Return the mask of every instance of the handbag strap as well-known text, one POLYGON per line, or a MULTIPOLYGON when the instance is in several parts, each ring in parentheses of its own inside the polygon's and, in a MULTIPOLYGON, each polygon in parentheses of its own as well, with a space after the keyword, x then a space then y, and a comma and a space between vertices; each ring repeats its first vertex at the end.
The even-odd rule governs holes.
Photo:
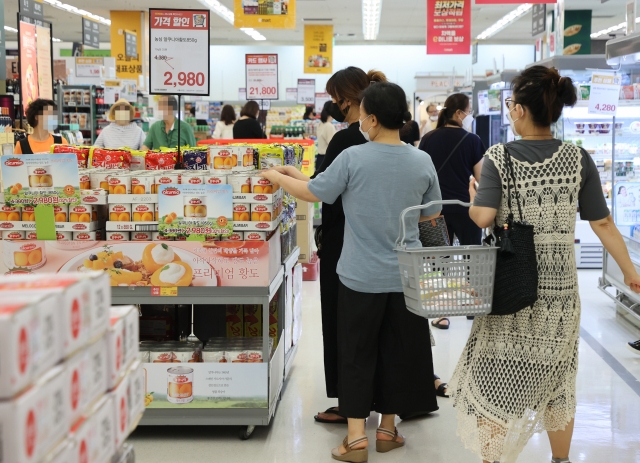
POLYGON ((514 184, 515 197, 518 208, 521 223, 524 221, 520 201, 520 195, 517 186, 516 178, 514 169, 513 164, 512 158, 506 146, 507 145, 503 145, 504 154, 506 163, 508 180, 507 181, 507 197, 509 210, 509 214, 512 219, 513 215, 511 195, 511 180, 514 184))
POLYGON ((445 160, 444 162, 437 171, 437 174, 439 174, 441 170, 442 170, 459 147, 469 134, 469 132, 466 132, 465 134, 456 145, 445 160))

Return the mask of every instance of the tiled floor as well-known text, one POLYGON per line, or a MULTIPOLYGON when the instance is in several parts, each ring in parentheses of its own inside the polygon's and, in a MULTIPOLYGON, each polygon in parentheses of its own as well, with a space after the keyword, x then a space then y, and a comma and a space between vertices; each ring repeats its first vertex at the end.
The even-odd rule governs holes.
MULTIPOLYGON (((330 448, 341 442, 347 429, 343 426, 316 424, 312 418, 315 413, 336 403, 325 398, 322 362, 322 348, 318 283, 304 283, 304 329, 299 351, 275 418, 269 427, 257 429, 250 441, 240 442, 237 437, 238 427, 140 427, 131 438, 139 463, 209 462, 330 462, 330 448)), ((580 283, 583 308, 582 327, 590 341, 581 340, 576 427, 571 456, 573 462, 640 463, 640 395, 622 379, 620 373, 640 383, 640 358, 625 348, 625 342, 640 338, 640 332, 616 320, 615 311, 611 301, 596 288, 599 271, 580 271, 580 283), (617 363, 617 372, 609 365, 617 363)), ((407 447, 389 454, 370 453, 370 462, 478 463, 478 459, 464 448, 456 434, 455 412, 446 399, 440 399, 440 411, 428 418, 407 423, 399 422, 399 429, 408 439, 407 447)), ((433 348, 436 372, 445 379, 451 375, 472 323, 463 318, 455 318, 449 331, 435 331, 437 346, 433 348)), ((519 459, 518 463, 545 463, 550 461, 549 445, 545 435, 535 435, 519 459)), ((369 436, 373 438, 378 416, 372 415, 367 424, 369 436)))

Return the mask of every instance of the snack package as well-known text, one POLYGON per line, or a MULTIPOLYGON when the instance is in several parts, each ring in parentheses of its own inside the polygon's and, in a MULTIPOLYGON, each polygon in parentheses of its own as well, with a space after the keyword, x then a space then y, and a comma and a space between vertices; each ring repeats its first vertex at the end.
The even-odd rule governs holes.
POLYGON ((178 159, 178 155, 176 151, 150 151, 146 153, 145 162, 146 170, 170 170, 174 169, 178 159))
POLYGON ((182 151, 183 165, 186 170, 208 170, 208 151, 206 147, 201 148, 188 148, 182 151))
POLYGON ((285 155, 283 147, 278 145, 270 145, 272 146, 261 147, 259 150, 259 168, 265 170, 275 167, 285 166, 285 155))
POLYGON ((112 150, 95 147, 90 148, 88 167, 96 168, 100 167, 110 169, 130 169, 132 159, 131 152, 123 149, 119 150, 112 150))
POLYGON ((78 168, 87 168, 90 151, 90 147, 78 146, 71 145, 53 144, 50 151, 52 154, 71 153, 76 154, 78 161, 78 168))
POLYGON ((132 158, 130 170, 134 171, 141 170, 146 170, 146 156, 147 152, 145 151, 134 150, 130 150, 132 158))

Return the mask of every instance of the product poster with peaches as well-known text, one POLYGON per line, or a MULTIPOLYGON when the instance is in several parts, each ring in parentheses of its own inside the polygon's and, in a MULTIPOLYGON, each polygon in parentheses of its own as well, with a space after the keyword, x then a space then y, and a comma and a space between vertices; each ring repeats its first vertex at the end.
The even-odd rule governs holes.
POLYGON ((1 162, 0 167, 4 186, 5 202, 18 207, 46 204, 55 205, 55 204, 76 205, 80 203, 80 191, 77 158, 75 154, 35 154, 31 155, 5 155, 0 158, 1 162))
POLYGON ((204 241, 207 235, 214 235, 229 236, 233 230, 233 190, 231 185, 204 185, 164 185, 159 188, 158 197, 159 225, 158 230, 164 236, 176 237, 185 236, 191 241, 204 241))
POLYGON ((275 240, 250 242, 220 241, 165 241, 143 242, 0 240, 1 259, 0 264, 0 274, 49 273, 81 272, 101 270, 110 274, 111 286, 178 287, 178 296, 182 287, 206 287, 233 286, 237 287, 268 286, 277 273, 279 260, 279 235, 275 234, 275 240), (277 249, 271 249, 275 244, 277 249))

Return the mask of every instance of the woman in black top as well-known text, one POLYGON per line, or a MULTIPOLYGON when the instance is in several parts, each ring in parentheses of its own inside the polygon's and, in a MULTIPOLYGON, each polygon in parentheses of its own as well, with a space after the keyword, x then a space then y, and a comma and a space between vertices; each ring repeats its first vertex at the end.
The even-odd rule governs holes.
POLYGON ((234 139, 262 139, 267 138, 260 124, 257 120, 260 111, 258 103, 255 101, 248 101, 242 109, 240 119, 234 124, 233 131, 233 135, 234 139))
MULTIPOLYGON (((473 175, 479 182, 485 148, 478 136, 470 132, 473 120, 471 113, 469 98, 463 94, 459 93, 448 96, 445 106, 440 113, 436 130, 431 131, 422 138, 419 148, 430 155, 437 171, 443 200, 460 200, 468 203, 470 199, 468 188, 470 175, 473 175)), ((469 217, 468 208, 457 205, 444 205, 442 212, 448 229, 450 241, 453 245, 454 234, 458 239, 461 245, 481 245, 482 231, 469 217)), ((448 329, 449 321, 446 317, 431 322, 433 326, 442 329, 448 329)))
POLYGON ((400 137, 401 141, 407 144, 412 146, 416 146, 420 140, 420 128, 418 124, 415 120, 411 120, 406 123, 404 127, 400 131, 400 137))

